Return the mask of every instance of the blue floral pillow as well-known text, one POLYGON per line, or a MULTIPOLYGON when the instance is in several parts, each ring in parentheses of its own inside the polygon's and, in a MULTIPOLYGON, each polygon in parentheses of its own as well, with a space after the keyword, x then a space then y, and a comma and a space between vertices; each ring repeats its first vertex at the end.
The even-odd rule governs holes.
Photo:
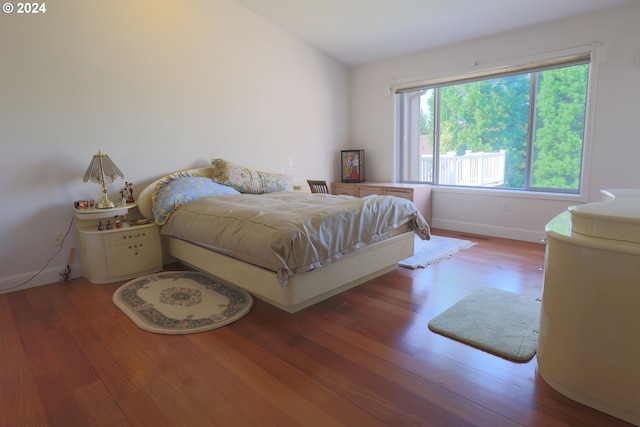
POLYGON ((172 213, 181 206, 192 201, 207 197, 219 195, 240 194, 238 191, 231 187, 214 182, 210 177, 193 176, 186 172, 182 172, 170 176, 165 180, 157 185, 155 191, 152 196, 152 205, 154 217, 157 224, 164 224, 172 213))

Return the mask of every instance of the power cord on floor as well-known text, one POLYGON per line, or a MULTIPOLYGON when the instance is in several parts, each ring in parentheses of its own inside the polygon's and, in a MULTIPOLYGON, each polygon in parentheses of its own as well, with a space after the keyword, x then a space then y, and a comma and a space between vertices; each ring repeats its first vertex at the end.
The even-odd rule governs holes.
POLYGON ((27 280, 15 286, 3 289, 0 291, 10 291, 15 290, 29 283, 43 272, 47 268, 49 264, 61 251, 64 243, 68 236, 70 232, 75 219, 75 217, 72 217, 68 228, 61 241, 58 249, 39 271, 34 274, 27 280))

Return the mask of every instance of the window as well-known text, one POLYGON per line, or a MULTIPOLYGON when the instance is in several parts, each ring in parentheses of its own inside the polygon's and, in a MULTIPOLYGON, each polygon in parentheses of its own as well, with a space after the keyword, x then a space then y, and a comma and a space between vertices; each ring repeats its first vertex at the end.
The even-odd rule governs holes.
POLYGON ((400 116, 399 177, 401 182, 427 182, 441 185, 500 188, 520 190, 566 193, 580 193, 583 170, 588 86, 591 63, 589 52, 568 57, 482 71, 469 75, 433 79, 396 86, 400 116))

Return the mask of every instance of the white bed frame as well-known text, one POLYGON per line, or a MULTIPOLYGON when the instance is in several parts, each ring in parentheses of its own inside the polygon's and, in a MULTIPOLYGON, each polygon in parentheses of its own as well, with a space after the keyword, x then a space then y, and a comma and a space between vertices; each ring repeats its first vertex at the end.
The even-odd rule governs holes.
MULTIPOLYGON (((224 282, 243 288, 255 296, 290 313, 296 312, 397 268, 398 262, 414 254, 414 232, 410 231, 360 249, 330 264, 308 272, 290 276, 287 285, 283 287, 278 283, 275 272, 236 259, 179 239, 163 236, 163 249, 166 254, 195 269, 206 272, 224 282)), ((153 219, 151 197, 158 182, 167 178, 163 177, 152 183, 138 195, 138 209, 146 218, 153 219)), ((186 170, 191 174, 210 177, 212 173, 211 167, 186 170)))

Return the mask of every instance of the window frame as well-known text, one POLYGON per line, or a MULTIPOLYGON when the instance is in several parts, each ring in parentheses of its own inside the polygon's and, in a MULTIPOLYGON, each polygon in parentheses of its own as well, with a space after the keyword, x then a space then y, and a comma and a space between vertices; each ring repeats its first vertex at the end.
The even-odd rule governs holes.
MULTIPOLYGON (((394 164, 396 181, 408 183, 422 183, 424 182, 402 180, 403 163, 402 148, 404 132, 404 127, 402 111, 403 93, 443 86, 504 76, 551 69, 574 64, 589 63, 585 108, 585 116, 579 189, 577 192, 558 189, 528 188, 508 188, 460 186, 453 186, 430 183, 436 187, 477 192, 487 191, 500 193, 509 192, 524 196, 530 194, 537 198, 546 195, 553 199, 585 201, 587 197, 593 122, 598 65, 607 57, 604 49, 598 42, 590 45, 496 63, 478 66, 472 61, 468 68, 442 72, 418 77, 396 80, 392 86, 395 105, 395 160, 394 164)), ((527 143, 527 148, 531 150, 531 145, 527 143)), ((437 127, 440 120, 436 120, 437 127)))

